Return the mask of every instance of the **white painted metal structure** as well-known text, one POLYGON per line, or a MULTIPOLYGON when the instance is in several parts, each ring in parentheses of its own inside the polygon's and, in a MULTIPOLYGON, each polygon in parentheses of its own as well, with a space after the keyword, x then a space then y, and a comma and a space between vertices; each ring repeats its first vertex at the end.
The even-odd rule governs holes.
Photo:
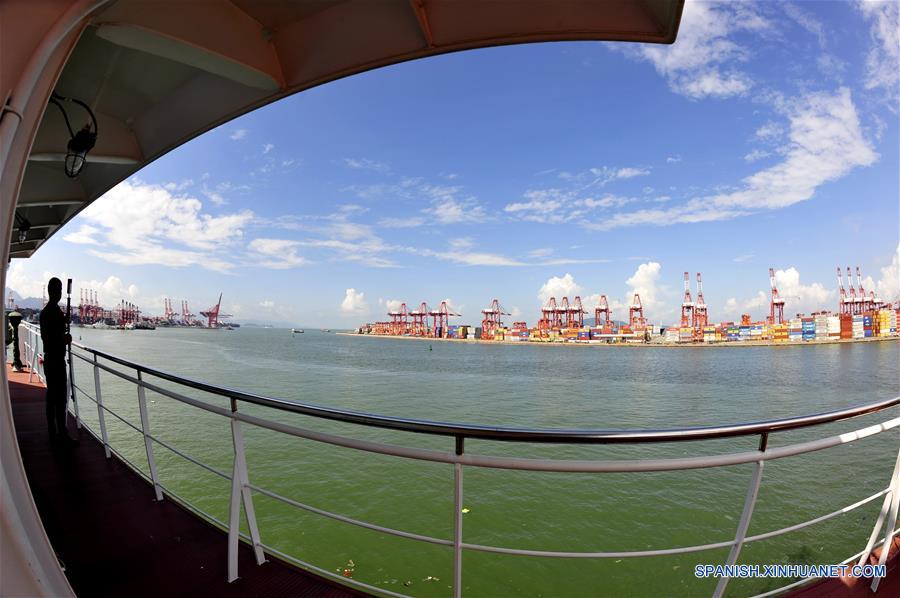
MULTIPOLYGON (((27 257, 85 206, 144 165, 207 130, 255 108, 316 85, 381 66, 447 52, 505 44, 570 40, 607 40, 672 43, 677 33, 684 0, 4 0, 0 4, 0 258, 27 257), (97 115, 99 137, 79 178, 66 178, 62 166, 69 135, 57 110, 46 110, 52 91, 85 102, 97 115)), ((64 596, 72 593, 48 543, 27 486, 15 437, 4 369, 0 377, 0 594, 64 596)), ((76 131, 86 119, 74 106, 70 112, 76 131)), ((0 292, 5 293, 6 268, 0 269, 0 292)))
MULTIPOLYGON (((97 404, 100 430, 87 429, 96 438, 153 485, 161 501, 161 491, 228 532, 228 581, 238 578, 237 554, 242 506, 250 534, 243 537, 253 545, 258 565, 265 561, 264 549, 307 569, 378 595, 401 596, 386 589, 343 577, 265 545, 257 527, 252 495, 258 493, 305 511, 386 534, 452 548, 454 556, 453 596, 462 595, 462 550, 547 558, 633 558, 672 555, 730 548, 725 565, 736 565, 743 545, 786 534, 835 518, 883 497, 882 506, 867 543, 861 551, 844 560, 843 564, 858 560, 861 566, 876 546, 887 544, 900 530, 895 528, 900 502, 900 449, 888 485, 854 503, 806 521, 752 536, 747 535, 767 461, 791 457, 856 442, 883 433, 898 434, 900 415, 851 432, 769 449, 768 436, 780 431, 844 420, 862 414, 879 412, 900 405, 900 397, 869 405, 825 414, 735 426, 647 432, 522 430, 459 425, 401 419, 330 409, 244 393, 167 373, 77 343, 73 355, 94 369, 94 390, 75 386, 80 396, 97 404), (612 472, 653 472, 718 467, 749 463, 755 464, 734 538, 701 545, 638 551, 590 551, 574 552, 520 549, 464 542, 462 520, 464 467, 553 472, 607 473, 612 472), (247 424, 297 437, 361 451, 452 465, 454 473, 454 531, 452 539, 426 536, 358 520, 309 505, 250 483, 240 424, 247 424), (663 442, 744 436, 759 435, 760 442, 758 451, 659 459, 609 460, 576 460, 486 456, 464 452, 465 438, 523 442, 612 443, 663 442), (206 464, 153 435, 145 406, 146 390, 230 419, 234 454, 232 475, 206 464), (224 523, 165 487, 157 471, 152 446, 154 442, 196 465, 232 482, 229 521, 224 523), (248 403, 279 410, 372 426, 447 436, 455 439, 455 451, 440 451, 380 443, 306 429, 242 412, 238 406, 248 403), (109 409, 101 401, 100 370, 137 386, 141 422, 135 425, 109 409), (106 412, 144 436, 149 466, 149 476, 109 445, 102 413, 106 412), (177 384, 185 390, 195 389, 230 399, 230 410, 147 381, 148 377, 177 384)), ((40 332, 33 324, 21 324, 24 331, 26 363, 40 364, 40 332)), ((721 577, 712 596, 722 597, 730 578, 721 577)), ((805 579, 755 597, 768 596, 812 581, 805 579)), ((879 564, 884 564, 889 552, 882 550, 879 564)), ((870 590, 876 591, 881 580, 875 577, 870 590)), ((77 415, 77 399, 73 411, 77 415)))

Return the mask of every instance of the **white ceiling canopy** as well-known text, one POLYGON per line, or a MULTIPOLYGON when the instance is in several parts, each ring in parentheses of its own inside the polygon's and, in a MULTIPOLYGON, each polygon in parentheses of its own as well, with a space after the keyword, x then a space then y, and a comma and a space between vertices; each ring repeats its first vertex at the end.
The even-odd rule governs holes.
MULTIPOLYGON (((68 59, 54 92, 86 103, 96 115, 98 138, 79 177, 68 178, 63 165, 70 136, 60 109, 47 107, 32 146, 20 191, 10 249, 10 257, 28 257, 60 227, 106 191, 158 157, 214 127, 261 106, 316 85, 389 64, 454 51, 507 44, 554 41, 591 40, 674 43, 684 0, 153 0, 117 0, 94 14, 68 59), (27 221, 27 231, 20 235, 19 226, 27 221)), ((76 131, 90 119, 81 107, 65 102, 72 128, 76 131)))

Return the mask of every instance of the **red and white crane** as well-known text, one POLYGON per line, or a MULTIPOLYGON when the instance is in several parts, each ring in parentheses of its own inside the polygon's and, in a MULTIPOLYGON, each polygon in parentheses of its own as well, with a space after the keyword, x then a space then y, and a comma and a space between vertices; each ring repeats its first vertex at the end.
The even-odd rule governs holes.
POLYGON ((222 296, 221 292, 217 304, 209 308, 205 311, 201 311, 200 315, 208 319, 208 328, 218 328, 220 323, 218 320, 231 317, 229 314, 220 314, 220 311, 222 296))
POLYGON ((387 315, 391 318, 391 334, 397 336, 403 335, 407 333, 409 328, 409 323, 407 307, 406 303, 404 301, 397 310, 389 311, 387 315))
POLYGON ((411 323, 410 334, 413 336, 427 336, 428 332, 428 315, 429 311, 426 302, 422 302, 417 309, 409 312, 409 316, 411 319, 411 323))
POLYGON ((601 295, 599 299, 597 307, 595 309, 595 326, 601 326, 601 316, 603 316, 603 326, 609 326, 611 323, 611 312, 606 295, 601 295))
POLYGON ((542 316, 538 324, 539 329, 545 330, 556 329, 560 328, 559 309, 555 297, 550 297, 548 302, 541 310, 542 316))
POLYGON ((646 320, 644 316, 642 304, 638 293, 635 293, 634 295, 632 304, 629 309, 629 323, 633 330, 646 327, 646 320))
POLYGON ((190 311, 187 300, 182 300, 182 319, 184 324, 188 326, 192 325, 194 316, 190 311))
POLYGON ((445 300, 441 302, 438 309, 430 311, 429 314, 432 318, 433 329, 432 327, 431 335, 437 337, 446 337, 448 332, 449 322, 449 316, 460 316, 461 314, 451 311, 445 300))
POLYGON ((839 314, 843 315, 851 313, 851 305, 849 302, 845 288, 843 283, 842 270, 839 265, 837 268, 837 274, 839 294, 839 314))
POLYGON ((493 340, 498 329, 502 327, 501 317, 505 315, 509 315, 499 303, 499 299, 493 299, 489 308, 481 310, 483 315, 481 338, 487 340, 493 340))
POLYGON ((693 326, 695 331, 702 332, 703 327, 707 326, 708 320, 708 308, 703 295, 701 273, 698 272, 696 276, 697 280, 697 300, 694 306, 693 321, 693 326))
POLYGON ((681 328, 687 328, 692 326, 692 322, 694 305, 690 290, 689 272, 684 272, 684 294, 681 312, 681 328))
MULTIPOLYGON (((769 268, 769 273, 771 290, 770 307, 770 312, 768 322, 771 325, 782 324, 784 320, 784 311, 785 299, 780 296, 776 284, 775 273, 773 268, 769 268)), ((841 286, 841 294, 843 298, 844 291, 841 286)), ((840 269, 837 270, 840 278, 840 269)))
POLYGON ((872 307, 874 297, 869 297, 866 293, 862 283, 862 279, 859 265, 856 268, 856 278, 859 296, 858 298, 859 304, 859 314, 872 310, 873 306, 872 307))
POLYGON ((850 313, 854 315, 859 314, 859 302, 860 300, 857 296, 855 288, 853 286, 852 276, 850 267, 847 267, 847 279, 849 290, 850 313))

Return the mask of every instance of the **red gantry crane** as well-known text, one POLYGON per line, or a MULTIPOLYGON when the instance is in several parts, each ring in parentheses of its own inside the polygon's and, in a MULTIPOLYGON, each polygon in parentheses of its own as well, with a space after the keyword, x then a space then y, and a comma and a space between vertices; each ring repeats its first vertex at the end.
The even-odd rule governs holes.
POLYGON ((483 315, 481 338, 485 340, 493 340, 497 329, 502 327, 501 317, 505 315, 509 315, 499 303, 499 299, 494 298, 489 308, 481 310, 483 315))
POLYGON ((403 335, 407 333, 409 328, 409 324, 407 307, 404 301, 397 310, 389 311, 387 315, 391 318, 391 334, 397 336, 403 335))
POLYGON ((209 308, 205 311, 201 311, 200 315, 208 319, 208 328, 218 328, 220 319, 228 318, 232 316, 228 314, 220 314, 222 294, 220 292, 220 296, 216 305, 209 308))
POLYGON ((550 297, 547 304, 541 309, 542 316, 538 324, 539 329, 544 330, 556 329, 560 328, 559 313, 555 297, 550 297))
POLYGON ((847 279, 849 290, 850 314, 855 315, 859 313, 859 299, 857 296, 855 288, 853 286, 851 268, 847 266, 847 279))
POLYGON ((595 326, 601 326, 601 316, 604 317, 602 326, 611 326, 611 312, 606 295, 601 295, 599 299, 598 304, 595 309, 595 326))
MULTIPOLYGON (((769 268, 770 285, 771 289, 770 308, 770 313, 768 319, 770 325, 782 324, 784 320, 784 311, 785 299, 780 296, 776 284, 774 268, 769 268)), ((844 291, 841 285, 841 300, 843 305, 843 299, 844 291)), ((839 278, 840 280, 840 269, 838 269, 839 278)))
POLYGON ((837 274, 839 294, 839 314, 844 315, 848 315, 852 312, 852 307, 848 299, 846 291, 843 283, 842 270, 839 265, 837 268, 837 274))
POLYGON ((432 318, 432 336, 437 337, 446 337, 447 335, 449 324, 449 316, 460 316, 461 314, 450 311, 446 301, 442 301, 438 309, 430 311, 429 314, 432 318))
POLYGON ((687 328, 692 326, 692 322, 694 305, 689 286, 689 273, 684 271, 684 294, 681 313, 681 328, 687 328))
POLYGON ((573 301, 573 305, 568 310, 566 315, 567 319, 566 327, 570 328, 579 328, 583 327, 583 316, 587 313, 583 308, 582 301, 580 296, 576 296, 573 301))
POLYGON ((856 268, 856 278, 859 296, 858 298, 859 302, 859 314, 869 311, 873 308, 874 298, 867 295, 862 283, 862 279, 859 265, 856 268))
POLYGON ((632 304, 629 309, 629 322, 632 329, 644 328, 646 325, 646 320, 643 313, 642 303, 638 293, 635 293, 634 295, 632 304))
POLYGON ((693 315, 693 326, 695 331, 702 334, 703 329, 708 323, 708 308, 703 295, 701 273, 698 272, 696 276, 697 280, 697 300, 694 306, 693 315))
POLYGON ((183 323, 187 326, 191 326, 193 324, 194 314, 190 312, 187 300, 182 300, 182 319, 183 323))
POLYGON ((409 316, 411 320, 410 334, 413 336, 423 337, 428 335, 428 317, 429 311, 426 303, 422 302, 418 309, 409 312, 409 316))

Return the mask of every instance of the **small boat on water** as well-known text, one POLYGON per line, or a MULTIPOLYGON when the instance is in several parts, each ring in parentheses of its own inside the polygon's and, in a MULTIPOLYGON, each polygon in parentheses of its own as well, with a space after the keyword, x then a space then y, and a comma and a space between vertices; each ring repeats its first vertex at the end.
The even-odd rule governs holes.
POLYGON ((332 330, 325 328, 327 329, 322 329, 322 332, 326 333, 330 333, 331 331, 332 330))
POLYGON ((293 328, 291 330, 292 334, 300 334, 304 333, 304 331, 303 329, 293 328))

